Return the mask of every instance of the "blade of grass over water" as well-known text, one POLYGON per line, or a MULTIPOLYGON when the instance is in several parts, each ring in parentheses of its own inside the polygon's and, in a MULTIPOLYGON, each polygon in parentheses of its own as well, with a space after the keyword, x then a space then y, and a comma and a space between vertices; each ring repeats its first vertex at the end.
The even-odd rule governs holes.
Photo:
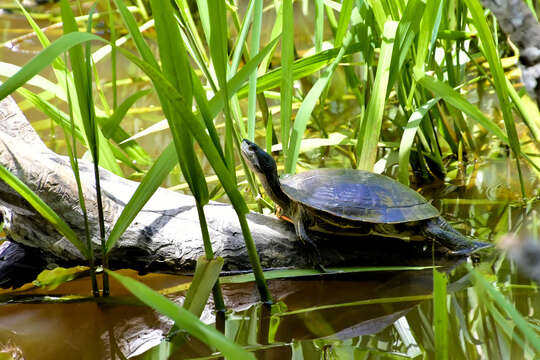
POLYGON ((197 261, 194 277, 184 300, 183 307, 185 308, 195 315, 200 317, 207 303, 211 291, 218 278, 224 262, 223 258, 217 258, 209 260, 201 256, 197 261))
POLYGON ((300 314, 303 314, 315 311, 319 311, 329 309, 333 309, 350 307, 355 306, 361 306, 377 304, 387 304, 405 302, 420 302, 432 299, 433 296, 430 294, 425 295, 420 295, 402 296, 382 298, 375 298, 344 303, 336 304, 323 305, 304 308, 298 310, 288 311, 280 313, 275 314, 276 317, 281 317, 300 314))
MULTIPOLYGON (((98 298, 100 295, 99 287, 96 275, 95 257, 94 250, 92 243, 92 235, 90 231, 90 226, 88 216, 79 170, 79 163, 76 144, 76 130, 72 103, 69 90, 67 93, 70 118, 65 121, 56 121, 61 124, 66 140, 66 145, 70 162, 77 186, 77 190, 79 201, 79 205, 83 214, 84 224, 84 231, 86 239, 86 246, 88 250, 88 261, 90 269, 90 275, 92 286, 92 290, 94 298, 98 298)), ((66 83, 65 88, 68 89, 70 78, 67 73, 69 69, 65 68, 65 79, 66 83)), ((26 89, 19 88, 19 92, 26 89)), ((67 54, 64 54, 65 58, 67 58, 67 54)), ((39 98, 38 96, 34 96, 34 98, 39 98)), ((81 134, 80 136, 81 140, 83 137, 81 134)))
POLYGON ((334 45, 336 48, 341 46, 344 38, 346 34, 353 8, 354 0, 343 0, 338 22, 337 28, 335 36, 334 45))
MULTIPOLYGON (((179 288, 187 288, 187 293, 182 307, 188 310, 197 317, 200 317, 208 301, 208 299, 214 285, 218 280, 221 269, 223 265, 223 258, 218 258, 209 260, 202 256, 197 259, 195 273, 191 283, 185 283, 177 287, 178 291, 184 291, 179 288)), ((162 340, 160 344, 145 352, 143 359, 167 359, 180 349, 189 339, 179 326, 175 324, 169 331, 166 337, 162 340)), ((170 289, 160 291, 160 294, 168 293, 169 294, 173 293, 170 289)))
MULTIPOLYGON (((257 83, 257 69, 254 69, 250 75, 249 82, 248 107, 247 120, 247 138, 253 142, 255 137, 256 115, 256 105, 257 95, 256 91, 257 83)), ((259 52, 261 32, 262 15, 263 5, 262 0, 253 0, 255 4, 254 7, 253 23, 251 33, 250 53, 255 54, 259 52)))
POLYGON ((98 36, 88 33, 76 33, 72 32, 62 36, 28 62, 19 71, 4 82, 0 87, 0 100, 6 97, 33 77, 54 61, 59 55, 73 47, 92 40, 105 41, 98 36))
MULTIPOLYGON (((147 74, 151 79, 160 96, 162 105, 169 104, 173 112, 181 115, 190 133, 197 141, 209 161, 225 190, 234 208, 237 213, 252 266, 257 279, 257 286, 264 302, 271 302, 271 298, 263 275, 261 266, 245 216, 249 211, 242 196, 237 188, 233 173, 229 169, 225 159, 221 156, 222 152, 217 150, 216 145, 206 130, 203 122, 195 116, 183 95, 172 85, 159 69, 156 62, 138 30, 131 14, 125 10, 125 6, 120 0, 116 0, 118 8, 122 8, 121 13, 127 19, 126 24, 134 39, 138 39, 136 45, 144 60, 138 58, 129 52, 121 49, 122 54, 147 74)), ((224 98, 228 100, 228 93, 224 90, 224 98)), ((166 114, 168 110, 164 107, 166 114)))
POLYGON ((108 271, 110 275, 118 281, 140 300, 147 305, 176 322, 175 324, 211 347, 215 347, 224 354, 223 355, 232 359, 255 359, 254 355, 246 351, 215 329, 205 324, 188 310, 178 306, 174 303, 145 285, 131 278, 108 271))
MULTIPOLYGON (((217 0, 213 2, 211 11, 209 11, 209 19, 210 27, 209 40, 210 52, 214 68, 220 89, 224 93, 224 98, 229 100, 229 92, 227 82, 228 65, 227 38, 228 28, 226 22, 227 16, 225 0, 217 0)), ((226 166, 231 170, 234 168, 233 136, 233 125, 230 104, 228 100, 224 101, 225 129, 225 136, 224 141, 226 166)))
POLYGON ((444 360, 449 358, 448 327, 447 295, 447 281, 448 283, 447 275, 434 269, 433 272, 434 292, 433 297, 434 307, 434 320, 435 342, 435 348, 436 358, 438 359, 444 360))
POLYGON ((481 41, 482 48, 490 67, 492 73, 494 85, 503 115, 504 122, 508 137, 509 144, 516 159, 516 165, 518 172, 520 182, 522 197, 526 197, 523 177, 520 164, 520 144, 519 139, 512 114, 512 110, 509 100, 509 92, 507 88, 507 83, 497 50, 490 30, 487 24, 484 12, 478 0, 464 0, 470 12, 479 37, 481 41))
POLYGON ((282 48, 281 65, 280 92, 281 107, 280 116, 281 141, 285 150, 284 155, 286 160, 288 157, 289 137, 291 126, 292 105, 293 95, 293 72, 294 50, 294 20, 292 0, 284 0, 282 4, 282 33, 281 50, 282 48))
POLYGON ((494 287, 479 273, 469 265, 468 267, 475 280, 475 285, 478 286, 487 293, 500 308, 500 309, 504 311, 517 327, 528 341, 530 346, 535 350, 537 354, 540 353, 540 336, 537 332, 508 300, 503 295, 503 294, 494 287))
POLYGON ((348 33, 336 57, 313 86, 304 99, 297 113, 293 126, 287 151, 287 155, 285 165, 285 173, 290 174, 294 173, 296 168, 296 164, 300 150, 302 140, 309 120, 316 105, 318 100, 330 81, 338 65, 351 43, 353 38, 352 34, 348 33))
POLYGON ((315 14, 315 52, 317 53, 321 51, 323 42, 324 22, 324 13, 323 0, 314 0, 315 14))
MULTIPOLYGON (((153 0, 151 2, 156 25, 156 31, 158 35, 158 42, 164 75, 173 82, 173 84, 181 93, 182 98, 187 102, 187 107, 192 107, 193 89, 192 80, 199 81, 192 77, 186 51, 182 41, 178 26, 173 15, 174 11, 170 4, 162 4, 153 0)), ((195 199, 199 216, 201 230, 206 257, 211 261, 214 256, 210 240, 204 213, 204 207, 209 201, 208 189, 202 169, 194 150, 192 137, 190 132, 184 130, 185 124, 184 116, 180 113, 174 112, 170 110, 168 103, 164 108, 172 135, 181 170, 195 199)), ((214 289, 214 296, 218 311, 224 311, 224 303, 218 282, 214 289)), ((166 99, 161 93, 160 98, 166 99)))
MULTIPOLYGON (((107 254, 105 244, 105 226, 99 174, 99 165, 100 153, 105 154, 111 152, 106 150, 108 142, 98 144, 100 132, 98 128, 94 109, 92 79, 92 66, 90 58, 90 49, 89 45, 84 53, 81 44, 69 49, 69 56, 76 92, 78 103, 78 109, 75 110, 80 112, 86 139, 93 161, 95 180, 97 207, 103 267, 107 268, 107 254)), ((61 12, 64 33, 78 32, 78 28, 70 6, 66 0, 61 0, 61 12)), ((109 296, 109 289, 108 276, 103 273, 103 296, 109 296)), ((91 27, 91 22, 93 10, 91 8, 88 25, 88 33, 90 33, 91 27)), ((112 160, 114 163, 114 156, 112 160)))
POLYGON ((383 41, 381 47, 381 52, 377 69, 373 91, 368 106, 365 117, 362 121, 358 135, 358 141, 356 151, 358 158, 358 168, 361 169, 372 171, 376 160, 378 149, 378 144, 381 128, 384 106, 386 101, 387 87, 390 74, 393 70, 390 67, 392 56, 392 51, 398 23, 394 21, 388 21, 384 24, 383 41))
POLYGON ((506 144, 510 143, 507 137, 501 129, 484 115, 479 109, 468 102, 467 100, 448 85, 432 77, 425 74, 415 74, 417 82, 428 90, 433 92, 435 95, 440 97, 450 104, 468 115, 506 144))
POLYGON ((405 185, 409 185, 409 155, 419 126, 422 119, 426 114, 440 99, 440 97, 435 97, 437 98, 430 99, 427 103, 416 110, 410 117, 403 133, 399 148, 399 181, 405 185))
MULTIPOLYGON (((328 273, 322 273, 318 270, 314 269, 295 269, 275 270, 265 271, 265 278, 268 280, 273 279, 307 277, 323 277, 340 276, 340 274, 355 273, 387 271, 418 271, 432 269, 434 266, 383 266, 381 267, 361 267, 339 268, 327 268, 328 273)), ((242 283, 255 281, 255 279, 252 273, 220 277, 223 284, 232 283, 242 283)))

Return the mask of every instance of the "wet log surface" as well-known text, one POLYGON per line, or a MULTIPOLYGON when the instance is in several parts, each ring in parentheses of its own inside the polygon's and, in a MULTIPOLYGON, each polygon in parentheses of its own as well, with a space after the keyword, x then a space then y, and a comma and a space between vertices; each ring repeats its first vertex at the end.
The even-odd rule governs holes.
POLYGON ((529 95, 533 98, 540 104, 540 25, 531 10, 523 0, 482 0, 483 5, 490 9, 496 17, 503 32, 506 33, 515 44, 519 50, 519 64, 522 71, 522 80, 529 95))
MULTIPOLYGON (((192 197, 160 188, 144 207, 110 253, 110 265, 114 268, 131 268, 141 272, 158 271, 173 273, 191 272, 198 257, 204 254, 196 208, 192 197)), ((0 104, 0 163, 27 185, 68 223, 84 241, 84 223, 75 180, 68 158, 57 154, 46 147, 12 99, 7 97, 0 104)), ((0 212, 9 241, 17 243, 18 249, 11 249, 7 243, 0 250, 0 283, 10 284, 2 279, 12 265, 9 261, 19 257, 24 260, 21 251, 32 254, 29 261, 37 268, 36 253, 45 265, 58 264, 64 266, 86 264, 84 257, 72 244, 61 235, 19 195, 0 180, 0 212)), ((426 244, 411 245, 400 240, 365 238, 318 239, 325 266, 382 264, 403 265, 428 253, 424 248, 426 244)), ((274 217, 250 212, 248 221, 264 268, 299 267, 311 267, 305 250, 296 239, 293 226, 274 217)), ((250 270, 250 265, 239 224, 232 206, 223 203, 213 202, 205 207, 210 234, 216 255, 225 258, 224 271, 250 270)), ((102 168, 100 172, 106 226, 109 231, 139 184, 120 177, 102 168)), ((100 258, 99 234, 93 169, 90 163, 81 160, 79 164, 94 249, 100 258)))

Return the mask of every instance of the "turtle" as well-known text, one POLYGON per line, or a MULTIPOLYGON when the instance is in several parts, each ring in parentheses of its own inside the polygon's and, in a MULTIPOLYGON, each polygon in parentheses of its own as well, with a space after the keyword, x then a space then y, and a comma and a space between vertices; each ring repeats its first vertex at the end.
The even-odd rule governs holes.
POLYGON ((301 241, 313 249, 316 256, 320 257, 315 242, 308 233, 315 232, 320 233, 359 236, 373 235, 411 240, 423 240, 428 239, 444 246, 449 254, 465 256, 492 245, 491 244, 474 240, 465 236, 451 226, 441 215, 438 209, 417 192, 389 177, 364 170, 337 168, 321 168, 279 178, 274 158, 248 139, 244 139, 241 145, 241 153, 250 169, 257 175, 265 191, 278 207, 283 218, 290 220, 294 225, 296 234, 301 241))

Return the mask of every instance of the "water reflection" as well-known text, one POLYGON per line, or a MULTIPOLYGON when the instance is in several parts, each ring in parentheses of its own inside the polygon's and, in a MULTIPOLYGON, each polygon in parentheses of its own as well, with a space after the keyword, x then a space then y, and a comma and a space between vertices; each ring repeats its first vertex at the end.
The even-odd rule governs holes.
MULTIPOLYGON (((233 313, 229 314, 224 325, 225 333, 239 343, 254 346, 271 358, 290 350, 284 350, 285 344, 311 339, 344 340, 377 333, 389 326, 423 301, 431 297, 432 288, 431 269, 404 271, 384 271, 350 274, 333 274, 316 277, 276 280, 270 281, 270 288, 278 303, 269 310, 257 302, 257 292, 252 283, 242 284, 226 284, 223 289, 227 304, 233 313)), ((9 343, 17 346, 27 359, 67 359, 80 358, 95 359, 114 358, 113 352, 120 352, 126 356, 134 356, 160 343, 172 323, 143 306, 102 304, 87 301, 82 303, 62 304, 7 304, 0 308, 0 342, 5 345, 9 343)), ((33 289, 21 292, 35 295, 88 294, 89 280, 84 278, 67 283, 52 291, 33 289)), ((190 279, 185 277, 153 274, 138 278, 157 289, 162 289, 190 279)), ((178 358, 209 355, 213 352, 195 339, 180 347, 178 358)), ((443 261, 441 269, 448 269, 455 266, 455 262, 443 261)), ((116 295, 126 294, 120 287, 114 285, 112 292, 116 295)), ((181 304, 182 296, 176 295, 173 299, 181 304)), ((211 313, 206 312, 207 321, 212 321, 211 313)))

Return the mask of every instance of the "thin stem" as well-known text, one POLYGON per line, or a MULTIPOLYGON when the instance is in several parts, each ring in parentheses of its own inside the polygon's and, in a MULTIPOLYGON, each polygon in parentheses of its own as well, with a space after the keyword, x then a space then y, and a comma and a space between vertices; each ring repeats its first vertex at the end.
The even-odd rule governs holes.
MULTIPOLYGON (((108 258, 106 250, 105 235, 105 231, 103 210, 103 206, 102 202, 100 181, 99 174, 98 158, 97 154, 94 154, 94 171, 96 186, 96 192, 98 212, 98 217, 100 232, 100 240, 102 251, 102 260, 103 268, 106 269, 108 268, 108 258)), ((109 287, 109 283, 108 274, 105 272, 103 272, 103 296, 109 296, 110 292, 109 287)))
POLYGON ((258 290, 261 296, 261 301, 268 304, 272 304, 272 299, 266 283, 260 262, 257 252, 246 218, 245 214, 237 212, 245 242, 248 253, 253 270, 258 290))
MULTIPOLYGON (((204 206, 197 200, 196 203, 198 214, 201 230, 205 252, 206 258, 211 261, 214 257, 212 246, 210 239, 208 228, 204 211, 204 206)), ((215 307, 218 312, 225 312, 226 309, 218 278, 212 289, 215 307)))
MULTIPOLYGON (((75 128, 73 110, 69 88, 67 72, 65 75, 66 82, 65 86, 68 100, 71 130, 71 143, 68 136, 68 132, 65 126, 63 124, 62 126, 66 140, 66 145, 68 152, 70 161, 76 181, 78 193, 79 201, 83 215, 86 240, 88 252, 88 259, 90 270, 90 275, 92 287, 92 293, 94 297, 99 297, 99 289, 96 276, 95 267, 95 258, 92 244, 87 211, 80 178, 77 152, 76 145, 75 128)), ((67 64, 67 59, 65 61, 67 64)))

